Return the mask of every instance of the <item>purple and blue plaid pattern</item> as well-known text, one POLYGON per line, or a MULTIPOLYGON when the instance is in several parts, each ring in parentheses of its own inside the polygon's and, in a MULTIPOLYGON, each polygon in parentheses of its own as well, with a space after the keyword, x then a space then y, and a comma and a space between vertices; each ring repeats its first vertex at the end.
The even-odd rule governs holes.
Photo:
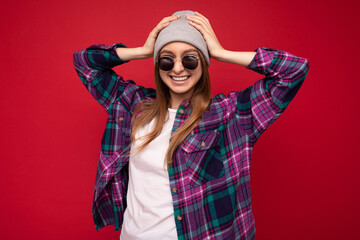
MULTIPOLYGON (((299 90, 309 70, 309 61, 281 50, 260 47, 253 51, 257 53, 247 68, 266 76, 246 89, 229 93, 227 97, 221 93, 213 98, 210 107, 203 115, 201 121, 174 153, 172 165, 168 166, 171 193, 173 198, 174 216, 179 239, 254 239, 256 231, 251 199, 250 180, 250 165, 253 146, 261 135, 284 111, 299 90)), ((128 178, 128 168, 131 128, 131 117, 136 105, 145 98, 151 99, 155 98, 155 90, 137 85, 131 80, 125 81, 110 68, 127 62, 120 59, 116 53, 116 47, 127 47, 118 43, 111 45, 93 45, 84 50, 75 52, 73 56, 75 68, 82 82, 94 98, 101 104, 108 114, 108 118, 102 140, 95 185, 92 211, 96 229, 99 230, 108 225, 115 225, 116 232, 121 229, 126 202, 128 178)), ((191 112, 191 100, 184 100, 178 109, 172 133, 188 118, 191 112)))

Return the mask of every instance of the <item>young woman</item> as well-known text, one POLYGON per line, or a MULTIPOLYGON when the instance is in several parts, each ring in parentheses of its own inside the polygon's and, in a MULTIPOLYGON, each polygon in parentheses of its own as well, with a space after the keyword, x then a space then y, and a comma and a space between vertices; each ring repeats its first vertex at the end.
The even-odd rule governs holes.
POLYGON ((164 19, 155 27, 142 47, 128 48, 120 43, 109 45, 93 45, 74 54, 74 65, 84 85, 108 113, 108 119, 102 141, 94 194, 93 215, 97 230, 111 224, 118 230, 122 229, 120 239, 126 240, 145 239, 255 239, 255 228, 250 189, 250 163, 253 146, 261 135, 284 111, 303 83, 309 68, 308 60, 277 49, 261 47, 251 52, 237 52, 225 50, 219 42, 207 18, 199 13, 188 11, 180 11, 164 19), (211 98, 210 81, 208 70, 211 58, 240 65, 266 76, 245 90, 232 92, 226 96, 221 94, 211 98), (132 81, 125 81, 110 68, 132 60, 148 58, 154 56, 156 90, 137 85, 132 81))

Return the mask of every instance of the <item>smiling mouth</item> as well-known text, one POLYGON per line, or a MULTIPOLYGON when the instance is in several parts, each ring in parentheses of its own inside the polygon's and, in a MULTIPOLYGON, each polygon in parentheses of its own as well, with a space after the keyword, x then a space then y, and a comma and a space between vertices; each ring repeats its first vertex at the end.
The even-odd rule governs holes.
POLYGON ((178 81, 183 81, 187 80, 190 76, 186 76, 180 77, 170 76, 173 80, 178 81))

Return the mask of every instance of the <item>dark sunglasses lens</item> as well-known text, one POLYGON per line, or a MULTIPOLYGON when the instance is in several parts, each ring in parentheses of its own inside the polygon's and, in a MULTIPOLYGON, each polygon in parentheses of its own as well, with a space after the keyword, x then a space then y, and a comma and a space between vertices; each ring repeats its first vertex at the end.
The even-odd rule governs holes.
POLYGON ((174 65, 174 62, 172 58, 168 57, 163 57, 159 59, 158 64, 159 68, 164 71, 168 71, 172 69, 174 65))
POLYGON ((186 56, 182 58, 182 63, 184 67, 185 68, 191 70, 193 70, 197 68, 198 64, 198 59, 194 56, 186 56))

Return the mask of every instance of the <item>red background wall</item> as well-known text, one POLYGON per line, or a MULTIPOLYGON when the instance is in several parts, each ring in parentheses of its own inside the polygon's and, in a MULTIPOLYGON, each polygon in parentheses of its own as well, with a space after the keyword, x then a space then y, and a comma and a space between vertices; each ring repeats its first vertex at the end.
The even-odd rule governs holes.
MULTIPOLYGON (((101 138, 107 117, 105 112, 84 88, 73 67, 72 54, 93 44, 122 42, 131 47, 141 46, 152 29, 165 16, 170 15, 177 10, 190 9, 196 10, 208 17, 222 45, 229 50, 250 51, 262 46, 281 49, 310 60, 309 74, 297 95, 283 115, 264 133, 255 146, 252 161, 252 195, 257 231, 257 240, 288 239, 357 239, 358 233, 360 192, 359 119, 359 60, 359 18, 357 1, 268 1, 264 0, 248 1, 187 1, 97 1, 91 0, 73 1, 1 1, 0 16, 1 27, 0 62, 0 103, 1 109, 0 128, 1 163, 0 186, 0 239, 118 239, 120 232, 115 232, 112 225, 96 233, 91 214, 92 197, 101 138)), ((262 76, 243 67, 219 62, 213 60, 210 69, 214 94, 243 89, 259 80, 262 76)), ((153 86, 153 59, 133 61, 115 70, 126 79, 133 79, 142 85, 153 86)))

